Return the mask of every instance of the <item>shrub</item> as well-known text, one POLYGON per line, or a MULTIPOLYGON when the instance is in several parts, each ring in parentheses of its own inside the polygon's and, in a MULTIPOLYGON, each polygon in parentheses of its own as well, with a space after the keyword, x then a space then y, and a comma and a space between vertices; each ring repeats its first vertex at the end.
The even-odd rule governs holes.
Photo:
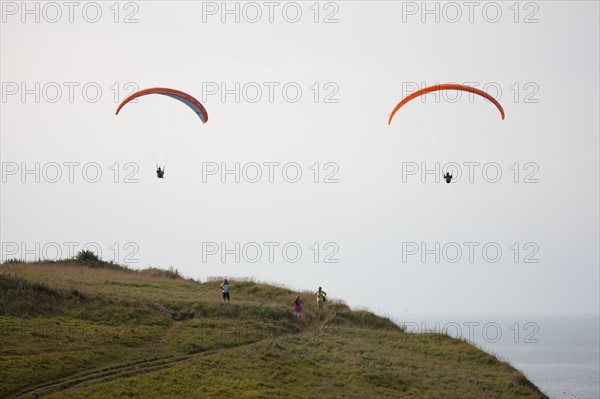
POLYGON ((83 251, 79 251, 74 258, 75 261, 82 263, 96 263, 101 262, 101 259, 93 252, 89 250, 85 250, 83 251))

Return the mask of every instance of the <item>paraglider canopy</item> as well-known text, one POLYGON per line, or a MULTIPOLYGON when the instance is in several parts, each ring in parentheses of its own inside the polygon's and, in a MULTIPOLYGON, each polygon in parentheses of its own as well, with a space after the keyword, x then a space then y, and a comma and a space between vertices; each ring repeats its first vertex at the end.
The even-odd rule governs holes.
POLYGON ((138 135, 138 137, 157 167, 156 173, 158 178, 164 178, 165 168, 185 139, 189 137, 191 133, 199 130, 200 126, 208 121, 208 114, 205 108, 196 98, 184 92, 170 88, 156 87, 141 90, 130 95, 121 102, 114 113, 118 116, 124 106, 140 98, 139 104, 132 106, 128 105, 126 110, 121 118, 128 123, 130 130, 138 135), (194 113, 189 112, 190 108, 194 113))
POLYGON ((194 111, 199 117, 203 123, 206 123, 208 119, 208 113, 202 104, 192 96, 188 94, 178 90, 167 88, 162 88, 150 88, 139 91, 130 95, 121 102, 116 110, 115 115, 118 115, 121 109, 129 102, 139 97, 152 94, 158 94, 170 97, 182 102, 194 111))
POLYGON ((407 96, 401 101, 396 106, 391 113, 388 120, 388 125, 390 124, 397 111, 407 103, 416 98, 428 93, 443 90, 455 90, 468 92, 482 96, 494 104, 501 114, 502 120, 506 117, 503 109, 499 102, 493 97, 484 91, 474 87, 458 84, 448 83, 450 84, 440 84, 426 87, 415 92, 407 96))

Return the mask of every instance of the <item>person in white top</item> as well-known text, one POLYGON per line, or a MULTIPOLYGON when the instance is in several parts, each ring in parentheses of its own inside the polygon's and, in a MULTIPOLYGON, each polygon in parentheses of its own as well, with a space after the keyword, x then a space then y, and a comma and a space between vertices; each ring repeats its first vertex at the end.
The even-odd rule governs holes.
POLYGON ((229 292, 230 286, 227 279, 224 279, 224 281, 220 286, 222 290, 223 300, 224 301, 226 300, 228 303, 230 300, 230 294, 229 292))

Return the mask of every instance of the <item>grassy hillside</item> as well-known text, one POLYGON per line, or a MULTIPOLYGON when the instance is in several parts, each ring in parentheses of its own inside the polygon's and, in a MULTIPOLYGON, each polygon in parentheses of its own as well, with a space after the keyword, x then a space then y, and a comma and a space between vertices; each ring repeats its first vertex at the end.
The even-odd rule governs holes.
POLYGON ((178 398, 546 398, 543 394, 515 369, 463 341, 438 334, 406 334, 389 320, 365 311, 353 311, 339 301, 327 302, 324 314, 318 314, 311 294, 245 280, 232 280, 232 303, 223 304, 220 297, 220 278, 201 283, 179 277, 176 272, 156 269, 132 271, 110 263, 92 262, 6 263, 0 266, 0 397, 31 398, 100 398, 115 397, 178 398), (304 321, 295 322, 290 304, 297 294, 305 298, 304 321))

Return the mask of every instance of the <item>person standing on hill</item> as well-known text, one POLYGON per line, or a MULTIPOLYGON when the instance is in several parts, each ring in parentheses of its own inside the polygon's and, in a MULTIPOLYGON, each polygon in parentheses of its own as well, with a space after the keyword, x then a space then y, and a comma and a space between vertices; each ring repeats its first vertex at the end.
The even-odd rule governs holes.
POLYGON ((296 320, 300 320, 301 318, 302 306, 303 302, 298 295, 295 299, 292 303, 294 306, 294 308, 296 320))
POLYGON ((315 294, 317 299, 317 303, 318 311, 321 312, 323 311, 323 304, 326 300, 327 293, 322 290, 322 287, 319 287, 317 292, 315 294))
POLYGON ((224 279, 224 281, 220 286, 222 290, 223 300, 225 303, 225 299, 229 304, 230 299, 230 295, 229 290, 230 290, 230 286, 227 279, 224 279))

